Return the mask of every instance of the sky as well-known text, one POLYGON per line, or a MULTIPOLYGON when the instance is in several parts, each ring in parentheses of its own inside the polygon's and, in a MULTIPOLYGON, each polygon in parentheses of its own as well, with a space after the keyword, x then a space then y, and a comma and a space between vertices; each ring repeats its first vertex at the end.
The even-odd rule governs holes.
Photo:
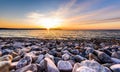
POLYGON ((120 29, 120 0, 0 0, 0 28, 39 28, 48 27, 53 28, 51 27, 66 29, 120 29))

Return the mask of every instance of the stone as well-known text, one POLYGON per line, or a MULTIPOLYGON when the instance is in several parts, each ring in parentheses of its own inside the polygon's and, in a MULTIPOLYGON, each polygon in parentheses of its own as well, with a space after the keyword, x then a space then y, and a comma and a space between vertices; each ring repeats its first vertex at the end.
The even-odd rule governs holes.
POLYGON ((11 54, 13 58, 19 55, 17 53, 13 51, 13 52, 10 53, 10 56, 11 54))
POLYGON ((77 68, 77 70, 75 71, 72 72, 99 72, 97 71, 96 71, 88 67, 84 66, 77 68))
POLYGON ((42 69, 37 69, 42 71, 46 69, 45 62, 44 58, 39 64, 41 68, 42 69))
POLYGON ((54 60, 54 56, 47 53, 46 55, 45 53, 45 58, 50 58, 53 62, 54 60))
POLYGON ((44 57, 45 56, 41 54, 38 56, 38 60, 37 58, 36 63, 40 63, 43 59, 44 57))
POLYGON ((113 72, 107 67, 105 67, 106 71, 107 72, 113 72))
POLYGON ((99 51, 96 50, 97 54, 97 56, 100 60, 102 63, 111 63, 112 61, 110 56, 103 52, 99 51))
POLYGON ((68 60, 71 64, 73 67, 75 63, 75 61, 71 60, 68 60))
POLYGON ((0 56, 0 61, 10 61, 10 63, 13 59, 14 58, 10 55, 5 55, 1 57, 0 56))
POLYGON ((120 64, 120 59, 115 58, 111 58, 111 61, 112 59, 113 63, 118 64, 120 64))
POLYGON ((9 72, 9 70, 11 62, 9 61, 1 61, 0 64, 0 72, 9 72))
POLYGON ((5 55, 11 54, 10 53, 13 51, 9 49, 4 49, 3 51, 2 49, 2 53, 3 57, 5 55))
POLYGON ((87 54, 95 52, 94 51, 94 49, 90 47, 85 47, 86 51, 84 52, 87 54))
POLYGON ((81 66, 80 63, 75 63, 73 68, 72 72, 77 72, 77 69, 81 66))
POLYGON ((69 60, 70 59, 70 55, 66 53, 62 55, 62 59, 65 60, 69 60))
POLYGON ((89 60, 96 60, 97 62, 101 62, 96 55, 95 55, 91 53, 89 53, 89 60))
POLYGON ((15 56, 17 57, 13 58, 13 62, 19 61, 21 58, 21 56, 15 56))
POLYGON ((58 68, 56 66, 53 61, 49 58, 45 58, 45 62, 46 72, 59 72, 58 68))
POLYGON ((2 56, 2 51, 0 51, 0 56, 2 56))
POLYGON ((38 68, 37 70, 37 65, 35 64, 30 64, 22 68, 16 70, 15 72, 37 72, 38 68))
POLYGON ((81 64, 81 68, 83 66, 89 67, 88 68, 92 69, 96 72, 106 72, 106 71, 105 67, 101 65, 97 62, 93 60, 87 60, 83 61, 79 64, 81 64))
POLYGON ((57 65, 57 66, 60 71, 61 72, 72 72, 72 66, 70 62, 68 61, 64 61, 60 60, 57 65))
POLYGON ((114 65, 113 65, 109 68, 114 72, 120 72, 120 64, 116 64, 114 65))
POLYGON ((10 66, 10 69, 16 69, 16 67, 18 63, 19 62, 12 62, 10 66))
POLYGON ((120 59, 120 53, 114 52, 113 52, 111 56, 112 57, 120 59))
POLYGON ((75 55, 79 54, 79 50, 77 49, 73 50, 70 51, 70 52, 75 55))
POLYGON ((32 57, 31 56, 27 56, 27 55, 19 61, 16 67, 18 69, 30 64, 31 64, 32 60, 32 57))
POLYGON ((73 56, 74 61, 79 62, 80 62, 87 59, 79 55, 74 55, 76 56, 73 56))
POLYGON ((63 59, 59 57, 54 57, 55 64, 57 65, 58 61, 63 59))

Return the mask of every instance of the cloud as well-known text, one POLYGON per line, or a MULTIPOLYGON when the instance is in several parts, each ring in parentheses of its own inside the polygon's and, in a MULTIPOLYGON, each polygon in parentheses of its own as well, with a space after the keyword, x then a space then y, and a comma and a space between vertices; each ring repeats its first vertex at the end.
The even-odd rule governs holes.
POLYGON ((115 5, 111 5, 111 4, 104 7, 100 7, 99 9, 99 7, 96 9, 94 9, 95 6, 102 4, 102 1, 92 0, 93 1, 86 0, 82 2, 79 2, 79 0, 69 0, 71 1, 65 4, 62 4, 57 10, 51 11, 47 13, 33 12, 30 13, 26 16, 30 19, 31 19, 30 21, 38 22, 39 21, 43 18, 59 18, 63 19, 63 22, 61 22, 65 24, 66 23, 71 24, 69 23, 82 24, 96 24, 100 23, 113 22, 118 22, 120 19, 120 14, 119 16, 120 10, 120 9, 116 7, 119 7, 115 5))

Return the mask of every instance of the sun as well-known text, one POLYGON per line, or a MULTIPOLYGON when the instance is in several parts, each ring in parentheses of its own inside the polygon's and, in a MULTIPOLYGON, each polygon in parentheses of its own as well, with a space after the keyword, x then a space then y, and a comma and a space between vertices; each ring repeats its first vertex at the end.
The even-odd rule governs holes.
POLYGON ((44 18, 42 19, 41 20, 41 26, 48 29, 53 28, 55 28, 59 26, 62 20, 58 18, 44 18))

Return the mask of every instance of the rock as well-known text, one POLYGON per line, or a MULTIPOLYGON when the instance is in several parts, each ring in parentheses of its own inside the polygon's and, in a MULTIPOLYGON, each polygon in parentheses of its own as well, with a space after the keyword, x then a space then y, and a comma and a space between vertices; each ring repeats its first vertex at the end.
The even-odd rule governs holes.
POLYGON ((71 60, 68 60, 71 64, 73 67, 75 63, 75 61, 71 60))
POLYGON ((96 72, 106 72, 106 71, 105 67, 101 65, 97 62, 93 60, 86 60, 81 62, 81 67, 84 66, 88 67, 88 68, 92 69, 96 72))
POLYGON ((79 50, 77 49, 73 50, 70 51, 70 52, 75 55, 78 55, 79 54, 79 50))
POLYGON ((45 53, 45 58, 50 58, 53 62, 54 60, 54 56, 47 53, 46 55, 45 53))
POLYGON ((32 60, 32 57, 31 56, 27 56, 27 55, 19 61, 16 67, 17 69, 20 68, 21 68, 27 65, 31 64, 32 60))
POLYGON ((44 58, 39 64, 41 68, 42 69, 37 69, 42 71, 46 69, 45 62, 44 58))
POLYGON ((65 60, 69 60, 70 56, 70 55, 66 53, 62 55, 62 59, 65 60))
POLYGON ((13 58, 13 62, 19 61, 21 58, 21 56, 15 56, 17 57, 13 58))
POLYGON ((33 45, 32 47, 31 45, 31 51, 41 51, 41 47, 40 49, 39 46, 37 46, 33 45))
POLYGON ((111 58, 111 61, 112 59, 113 63, 118 64, 120 64, 120 59, 115 58, 111 58))
POLYGON ((76 56, 73 56, 74 61, 79 62, 80 62, 86 59, 86 58, 83 57, 79 55, 74 55, 76 56))
POLYGON ((85 47, 86 51, 84 52, 87 54, 95 52, 94 51, 94 49, 90 47, 85 47))
POLYGON ((58 61, 63 59, 59 57, 55 57, 54 59, 56 66, 58 62, 58 61))
POLYGON ((16 67, 18 63, 19 62, 12 62, 10 66, 10 69, 16 69, 16 67))
POLYGON ((31 48, 27 47, 28 48, 23 48, 20 50, 26 53, 30 52, 31 48))
POLYGON ((2 51, 0 51, 0 58, 2 55, 2 51))
POLYGON ((120 72, 120 64, 116 64, 114 65, 113 65, 109 68, 114 72, 120 72))
POLYGON ((13 51, 13 52, 10 53, 10 56, 11 54, 13 58, 19 55, 17 53, 13 51))
POLYGON ((36 63, 40 63, 43 59, 44 57, 45 56, 41 54, 38 56, 38 60, 37 58, 36 63))
POLYGON ((70 62, 68 61, 64 61, 60 60, 57 65, 57 66, 60 71, 61 72, 72 72, 72 66, 70 62))
POLYGON ((50 58, 45 58, 45 62, 46 72, 59 72, 58 68, 56 66, 50 58))
POLYGON ((107 72, 113 72, 107 67, 105 67, 106 71, 107 72))
POLYGON ((111 57, 120 59, 120 53, 114 52, 113 52, 111 56, 111 57))
POLYGON ((61 47, 57 48, 56 47, 56 51, 60 52, 63 48, 61 47))
POLYGON ((1 57, 0 56, 0 61, 10 61, 10 63, 13 59, 14 58, 10 55, 5 55, 1 57))
POLYGON ((96 71, 88 67, 84 66, 77 68, 77 70, 75 71, 72 72, 99 72, 97 71, 96 71))
POLYGON ((77 69, 81 66, 80 63, 75 63, 73 68, 72 72, 77 72, 77 69))
POLYGON ((16 42, 12 45, 16 47, 21 47, 22 48, 23 47, 23 43, 19 42, 16 42))
POLYGON ((5 55, 11 54, 10 53, 13 51, 9 49, 4 49, 3 51, 2 49, 2 53, 3 57, 5 55))
POLYGON ((97 62, 101 62, 96 55, 95 55, 91 53, 89 53, 89 60, 96 60, 97 62))
POLYGON ((37 70, 37 65, 35 64, 30 64, 26 66, 15 71, 16 72, 37 72, 38 68, 37 70))
POLYGON ((9 70, 11 62, 9 61, 1 61, 0 64, 0 72, 9 72, 9 70))
POLYGON ((106 67, 109 67, 115 64, 112 63, 104 63, 106 64, 101 64, 106 67))
POLYGON ((112 61, 110 56, 103 52, 99 51, 96 50, 97 54, 97 56, 100 60, 102 63, 111 63, 112 61))

